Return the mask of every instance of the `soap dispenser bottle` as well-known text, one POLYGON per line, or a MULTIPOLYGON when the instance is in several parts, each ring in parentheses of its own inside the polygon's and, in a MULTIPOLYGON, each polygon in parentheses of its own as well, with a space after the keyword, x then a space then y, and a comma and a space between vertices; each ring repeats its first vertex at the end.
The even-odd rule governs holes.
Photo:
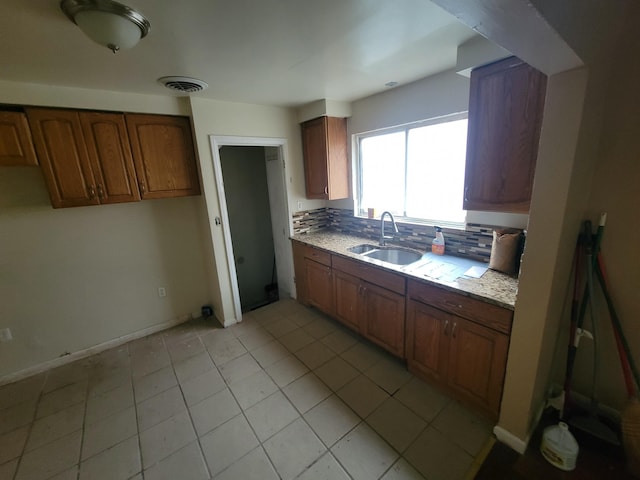
POLYGON ((445 242, 443 234, 441 228, 436 226, 435 229, 436 232, 434 240, 432 242, 432 253, 439 255, 444 255, 445 251, 445 242))

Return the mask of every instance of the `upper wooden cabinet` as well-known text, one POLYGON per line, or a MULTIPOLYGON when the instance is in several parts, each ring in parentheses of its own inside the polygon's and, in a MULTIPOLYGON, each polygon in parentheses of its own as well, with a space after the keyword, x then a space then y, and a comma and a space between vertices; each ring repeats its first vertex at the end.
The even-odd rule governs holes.
POLYGON ((465 189, 463 209, 474 210, 528 213, 535 169, 546 87, 546 76, 514 56, 492 64, 474 69, 471 74, 470 98, 469 102, 467 151, 465 177, 465 189))
POLYGON ((91 168, 97 183, 97 193, 101 204, 139 201, 140 197, 127 132, 123 114, 90 112, 80 112, 80 118, 87 147, 91 168))
POLYGON ((346 119, 324 116, 301 123, 305 172, 306 196, 310 199, 325 199, 330 200, 348 198, 350 193, 347 147, 347 136, 346 119))
POLYGON ((0 166, 38 166, 38 161, 33 146, 31 135, 25 114, 21 112, 0 111, 0 166))
POLYGON ((52 204, 56 208, 126 202, 140 200, 123 115, 110 113, 84 112, 56 109, 29 108, 26 110, 33 137, 48 188, 52 204))
POLYGON ((200 193, 199 179, 193 142, 189 119, 185 117, 179 117, 159 115, 133 114, 126 114, 126 121, 141 195, 143 199, 149 199, 196 195, 200 193))

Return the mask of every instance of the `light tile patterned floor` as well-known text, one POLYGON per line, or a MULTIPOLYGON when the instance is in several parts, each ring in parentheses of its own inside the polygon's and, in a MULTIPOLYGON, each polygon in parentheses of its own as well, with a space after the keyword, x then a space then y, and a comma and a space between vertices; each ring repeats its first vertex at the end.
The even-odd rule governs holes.
POLYGON ((326 317, 287 299, 246 314, 242 323, 225 329, 200 319, 0 388, 0 480, 111 480, 206 479, 251 480, 285 479, 334 480, 463 479, 491 433, 491 425, 407 372, 403 364, 326 317))

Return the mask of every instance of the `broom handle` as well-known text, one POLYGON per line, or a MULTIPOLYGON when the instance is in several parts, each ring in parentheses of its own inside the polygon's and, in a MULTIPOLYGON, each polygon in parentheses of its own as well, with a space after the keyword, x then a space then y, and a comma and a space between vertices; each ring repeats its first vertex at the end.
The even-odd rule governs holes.
POLYGON ((596 275, 601 285, 605 300, 607 304, 615 331, 619 333, 621 342, 623 347, 632 372, 637 385, 640 386, 640 374, 634 360, 627 341, 622 330, 621 323, 609 292, 604 275, 599 263, 596 263, 596 275))

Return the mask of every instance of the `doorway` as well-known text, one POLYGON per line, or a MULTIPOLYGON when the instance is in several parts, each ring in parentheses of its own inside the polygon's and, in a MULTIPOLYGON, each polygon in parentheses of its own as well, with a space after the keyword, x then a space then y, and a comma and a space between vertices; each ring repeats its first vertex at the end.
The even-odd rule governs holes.
POLYGON ((289 238, 293 228, 289 210, 285 154, 286 150, 286 140, 277 138, 221 137, 211 136, 214 172, 220 210, 220 223, 222 227, 233 300, 235 321, 241 321, 243 312, 268 303, 274 299, 291 297, 293 289, 293 262, 289 238))
MULTIPOLYGON (((278 296, 276 266, 267 178, 267 150, 275 147, 249 146, 224 146, 219 149, 231 238, 242 312, 249 311, 277 300, 278 296)), ((269 158, 277 160, 277 153, 270 152, 269 158)))

